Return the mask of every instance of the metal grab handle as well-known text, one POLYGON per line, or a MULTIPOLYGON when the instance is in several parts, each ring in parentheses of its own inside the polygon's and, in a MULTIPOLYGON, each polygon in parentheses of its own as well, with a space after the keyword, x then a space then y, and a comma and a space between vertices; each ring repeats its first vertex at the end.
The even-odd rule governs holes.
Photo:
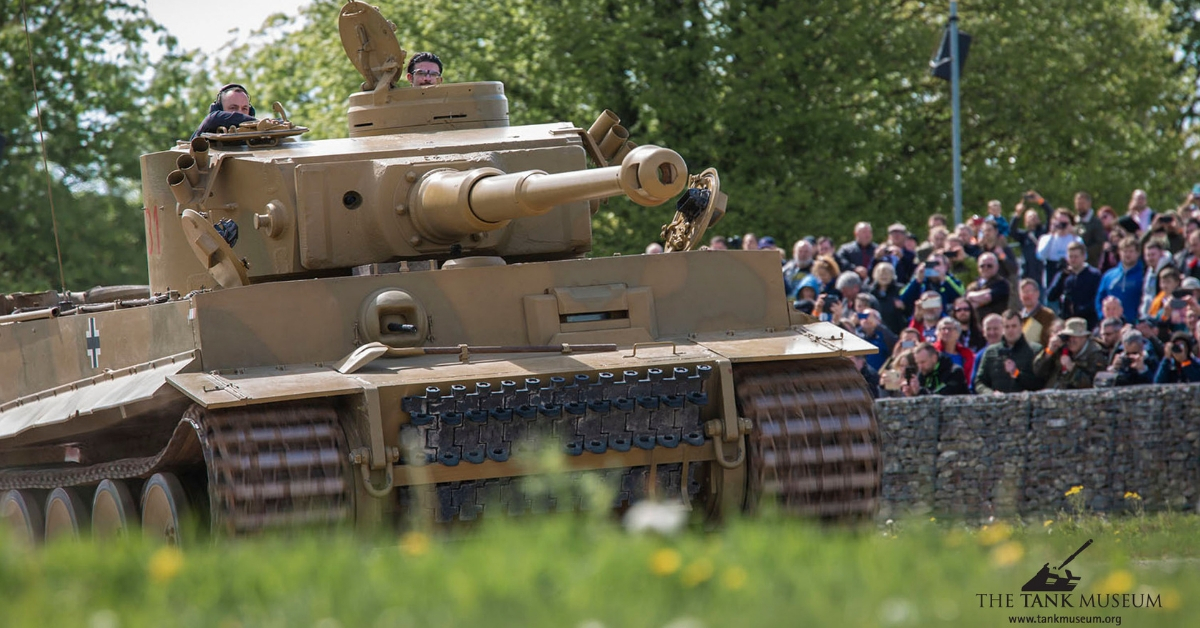
POLYGON ((377 489, 372 483, 368 461, 364 459, 360 464, 360 468, 362 475, 362 482, 365 490, 372 496, 378 498, 383 498, 388 496, 392 491, 394 481, 393 470, 393 465, 389 463, 385 465, 385 487, 381 489, 377 489))
POLYGON ((722 442, 716 438, 712 439, 714 450, 715 458, 719 465, 726 469, 733 469, 739 467, 744 463, 746 456, 746 446, 744 436, 737 439, 738 450, 737 457, 732 461, 727 460, 724 456, 722 442))
POLYGON ((679 355, 675 341, 654 341, 652 342, 634 343, 631 355, 623 357, 630 358, 636 358, 639 347, 647 348, 654 347, 661 347, 670 346, 672 349, 672 355, 679 355))

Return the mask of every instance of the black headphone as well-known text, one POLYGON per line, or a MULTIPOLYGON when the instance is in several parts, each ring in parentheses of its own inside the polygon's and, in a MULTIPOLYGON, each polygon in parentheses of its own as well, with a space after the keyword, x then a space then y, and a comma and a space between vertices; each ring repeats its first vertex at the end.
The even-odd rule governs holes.
MULTIPOLYGON (((213 113, 223 111, 223 106, 222 102, 223 96, 227 92, 240 89, 244 93, 246 93, 249 100, 249 94, 245 87, 239 84, 233 83, 225 85, 219 90, 215 99, 210 106, 209 113, 213 113)), ((249 110, 250 117, 256 117, 255 107, 251 104, 249 110)))

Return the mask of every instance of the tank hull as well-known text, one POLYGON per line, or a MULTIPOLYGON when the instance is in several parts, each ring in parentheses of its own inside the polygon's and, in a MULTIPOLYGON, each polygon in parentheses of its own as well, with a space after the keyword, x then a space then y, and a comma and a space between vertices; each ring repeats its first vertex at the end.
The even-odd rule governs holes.
POLYGON ((871 346, 827 323, 797 324, 782 295, 777 259, 772 253, 702 251, 685 253, 458 268, 272 283, 194 294, 190 298, 141 308, 18 323, 21 333, 5 334, 3 351, 27 366, 6 390, 0 417, 0 490, 33 490, 72 486, 86 492, 105 479, 138 485, 156 473, 173 472, 216 528, 236 532, 325 521, 377 522, 414 513, 438 521, 473 520, 493 501, 506 513, 545 509, 545 500, 522 494, 515 479, 538 471, 527 451, 542 445, 565 450, 570 470, 607 474, 616 485, 618 508, 648 495, 682 498, 714 513, 747 507, 763 491, 780 495, 800 512, 825 516, 872 513, 878 498, 878 441, 869 396, 846 356, 874 351, 871 346), (415 346, 463 347, 459 354, 382 357, 343 374, 337 362, 371 339, 368 328, 395 315, 420 323, 415 346), (289 433, 318 430, 328 438, 242 450, 248 434, 289 433), (478 345, 558 346, 556 353, 471 354, 478 345), (845 474, 845 495, 814 493, 802 479, 845 474), (859 462, 823 472, 809 457, 832 456, 830 442, 859 462), (778 437, 808 418, 841 435, 778 437), (408 298, 396 313, 379 304, 379 295, 395 292, 408 298), (614 351, 572 352, 579 343, 612 343, 614 351), (287 464, 279 452, 309 452, 287 464), (87 351, 99 337, 99 360, 87 351), (831 392, 848 406, 821 400, 831 392), (89 392, 102 401, 80 401, 89 392))

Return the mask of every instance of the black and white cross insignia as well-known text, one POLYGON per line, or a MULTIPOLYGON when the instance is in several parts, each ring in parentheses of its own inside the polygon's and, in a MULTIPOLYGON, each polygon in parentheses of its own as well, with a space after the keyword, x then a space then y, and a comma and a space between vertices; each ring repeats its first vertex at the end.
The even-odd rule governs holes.
POLYGON ((99 368, 99 361, 101 353, 99 333, 95 317, 88 318, 88 326, 86 334, 86 352, 93 369, 99 368))

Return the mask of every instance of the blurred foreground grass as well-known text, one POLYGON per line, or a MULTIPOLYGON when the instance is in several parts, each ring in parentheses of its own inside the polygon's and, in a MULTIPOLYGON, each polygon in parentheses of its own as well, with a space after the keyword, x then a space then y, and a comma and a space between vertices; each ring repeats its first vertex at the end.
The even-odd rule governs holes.
POLYGON ((816 526, 775 516, 728 522, 713 532, 693 529, 672 537, 630 535, 610 521, 576 515, 494 521, 454 538, 412 532, 398 537, 361 537, 342 532, 194 542, 182 551, 134 539, 105 543, 67 542, 32 550, 0 540, 0 626, 221 626, 596 626, 1006 625, 1009 616, 1036 612, 1020 608, 1020 588, 1044 563, 1056 567, 1090 537, 1096 541, 1069 566, 1082 579, 1076 593, 1150 593, 1158 596, 1163 609, 1058 610, 1059 615, 1106 615, 1126 626, 1195 626, 1200 602, 1200 519, 1195 515, 1167 514, 1109 520, 1092 516, 974 526, 925 519, 851 529, 816 526), (980 608, 980 593, 1013 593, 1018 609, 980 608))

